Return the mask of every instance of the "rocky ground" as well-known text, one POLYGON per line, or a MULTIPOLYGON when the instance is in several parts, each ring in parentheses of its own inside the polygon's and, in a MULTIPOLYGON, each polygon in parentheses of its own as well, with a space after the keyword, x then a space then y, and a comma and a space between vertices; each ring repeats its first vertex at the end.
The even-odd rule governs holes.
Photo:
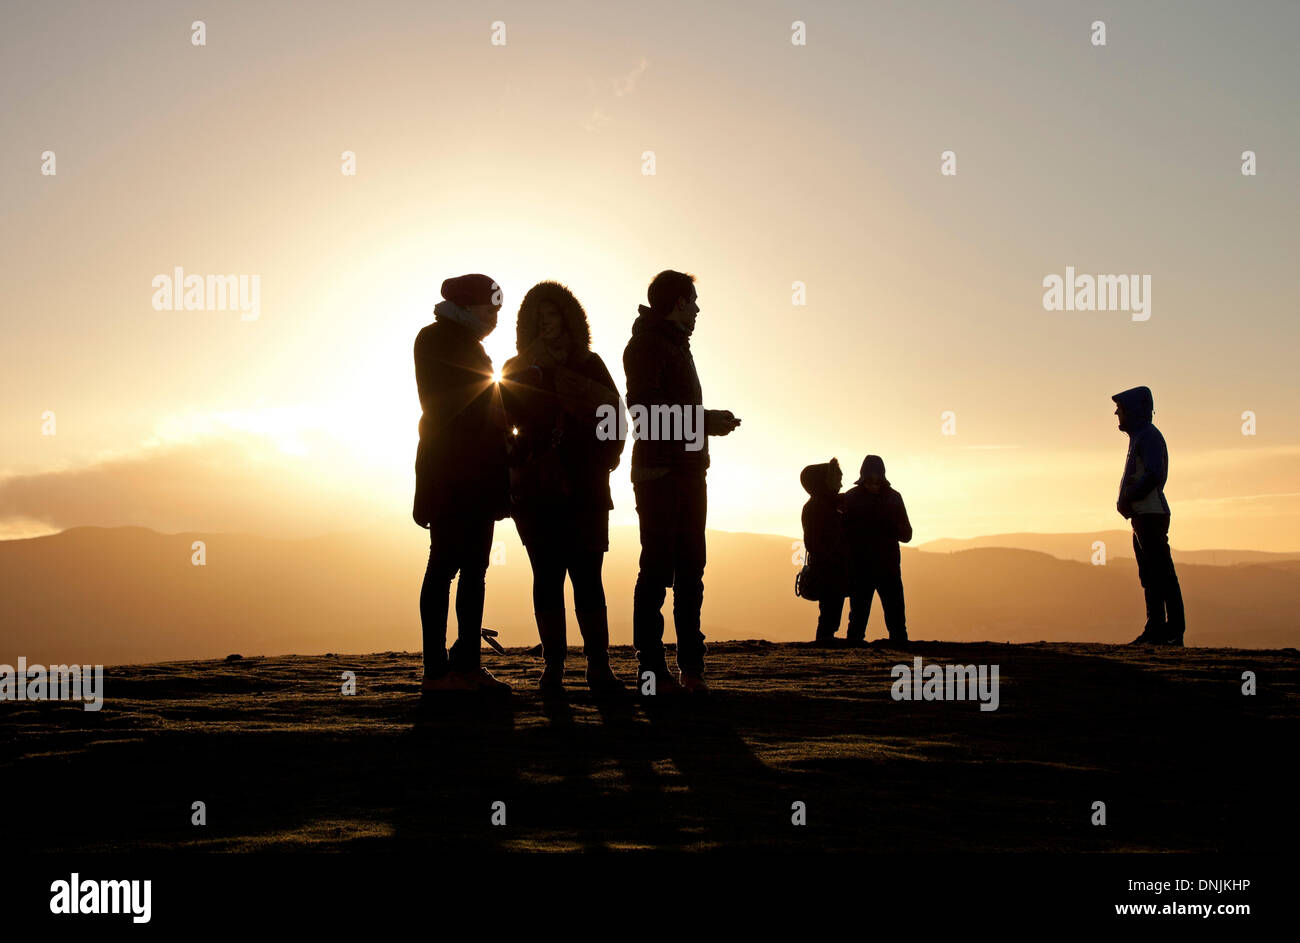
MULTIPOLYGON (((1099 645, 916 642, 908 651, 729 641, 710 646, 709 675, 716 694, 707 702, 597 704, 584 691, 579 651, 571 651, 569 700, 546 705, 532 688, 539 660, 524 650, 484 654, 484 664, 517 688, 506 700, 452 695, 424 704, 418 695, 419 657, 408 653, 257 658, 108 667, 103 710, 91 712, 69 703, 4 702, 0 707, 0 780, 9 832, 29 848, 58 851, 151 849, 381 851, 432 845, 470 850, 721 849, 912 851, 1281 851, 1292 847, 1298 826, 1289 756, 1300 732, 1300 657, 1295 650, 1196 649, 1151 651, 1099 645), (925 664, 999 665, 999 709, 983 712, 975 701, 895 701, 891 670, 919 655, 925 664), (1254 672, 1258 693, 1243 695, 1243 672, 1254 672), (192 824, 194 802, 205 803, 206 825, 192 824), (1096 802, 1105 802, 1106 825, 1092 825, 1096 802), (356 694, 342 694, 346 671, 355 672, 356 694)), ((632 678, 632 653, 617 649, 615 671, 632 678)))

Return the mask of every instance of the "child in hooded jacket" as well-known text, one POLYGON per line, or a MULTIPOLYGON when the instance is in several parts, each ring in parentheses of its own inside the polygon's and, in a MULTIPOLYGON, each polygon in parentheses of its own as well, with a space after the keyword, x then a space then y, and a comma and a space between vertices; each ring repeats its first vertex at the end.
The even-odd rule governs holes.
POLYGON ((843 475, 837 459, 833 458, 829 462, 805 466, 800 475, 801 483, 810 496, 800 513, 809 570, 815 571, 819 589, 819 611, 815 639, 820 644, 830 644, 838 630, 847 591, 848 559, 844 530, 842 485, 843 475))

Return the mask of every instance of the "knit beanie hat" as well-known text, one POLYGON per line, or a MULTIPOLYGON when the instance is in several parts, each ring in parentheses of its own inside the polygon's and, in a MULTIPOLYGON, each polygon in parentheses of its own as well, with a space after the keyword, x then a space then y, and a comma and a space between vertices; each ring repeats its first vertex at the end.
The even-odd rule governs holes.
POLYGON ((479 304, 501 304, 500 289, 496 281, 488 276, 481 274, 467 274, 461 276, 447 279, 442 283, 441 290, 443 298, 463 307, 479 304))

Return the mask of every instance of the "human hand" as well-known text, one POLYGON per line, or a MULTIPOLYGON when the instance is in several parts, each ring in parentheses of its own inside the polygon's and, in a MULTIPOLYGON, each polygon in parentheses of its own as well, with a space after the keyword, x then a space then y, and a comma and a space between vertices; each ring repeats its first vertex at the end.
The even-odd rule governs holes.
POLYGON ((722 436, 728 435, 740 425, 741 420, 728 410, 705 410, 705 427, 707 435, 722 436))

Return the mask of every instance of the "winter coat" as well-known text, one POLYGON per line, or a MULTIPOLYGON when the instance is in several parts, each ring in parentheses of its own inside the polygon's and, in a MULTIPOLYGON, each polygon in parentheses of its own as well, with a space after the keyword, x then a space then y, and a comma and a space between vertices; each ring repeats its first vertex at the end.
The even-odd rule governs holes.
POLYGON ((435 309, 435 321, 418 332, 414 347, 416 380, 422 410, 415 467, 416 484, 412 518, 422 526, 451 516, 504 516, 508 500, 508 481, 504 414, 496 397, 491 360, 482 346, 474 317, 465 309, 444 300, 435 309))
POLYGON ((847 546, 844 523, 844 495, 832 492, 827 481, 828 463, 805 466, 799 480, 810 497, 803 507, 801 516, 804 545, 809 557, 809 561, 815 565, 825 564, 839 566, 847 562, 847 546))
POLYGON ((627 380, 627 402, 630 413, 640 407, 645 410, 646 422, 650 423, 650 408, 656 406, 680 406, 683 412, 693 410, 691 431, 699 436, 695 442, 689 441, 683 436, 684 426, 673 429, 676 434, 669 439, 661 421, 661 439, 636 438, 632 453, 632 474, 634 482, 647 469, 703 474, 709 465, 707 436, 703 427, 703 396, 687 334, 678 324, 657 315, 644 306, 639 306, 640 314, 632 326, 632 336, 623 353, 624 370, 627 380))
POLYGON ((912 529, 901 495, 885 480, 879 492, 874 494, 862 485, 857 485, 845 493, 844 502, 845 527, 850 554, 854 566, 880 569, 897 568, 901 560, 899 542, 908 543, 912 537, 912 529))
POLYGON ((545 281, 531 288, 522 301, 517 322, 517 354, 503 366, 501 389, 510 427, 511 511, 525 545, 556 538, 562 530, 588 549, 608 549, 608 511, 613 508, 608 475, 619 464, 625 441, 616 435, 602 439, 598 434, 604 408, 621 409, 617 387, 600 357, 590 350, 590 328, 582 305, 564 285, 545 281), (574 346, 566 362, 556 362, 538 341, 541 329, 540 306, 548 300, 560 310, 574 346))
POLYGON ((1125 415, 1123 429, 1129 436, 1129 446, 1117 501, 1117 510, 1127 519, 1139 514, 1170 514, 1170 507, 1163 492, 1168 476, 1168 451, 1163 435, 1152 423, 1153 397, 1149 388, 1141 386, 1113 395, 1112 400, 1123 407, 1125 415))

